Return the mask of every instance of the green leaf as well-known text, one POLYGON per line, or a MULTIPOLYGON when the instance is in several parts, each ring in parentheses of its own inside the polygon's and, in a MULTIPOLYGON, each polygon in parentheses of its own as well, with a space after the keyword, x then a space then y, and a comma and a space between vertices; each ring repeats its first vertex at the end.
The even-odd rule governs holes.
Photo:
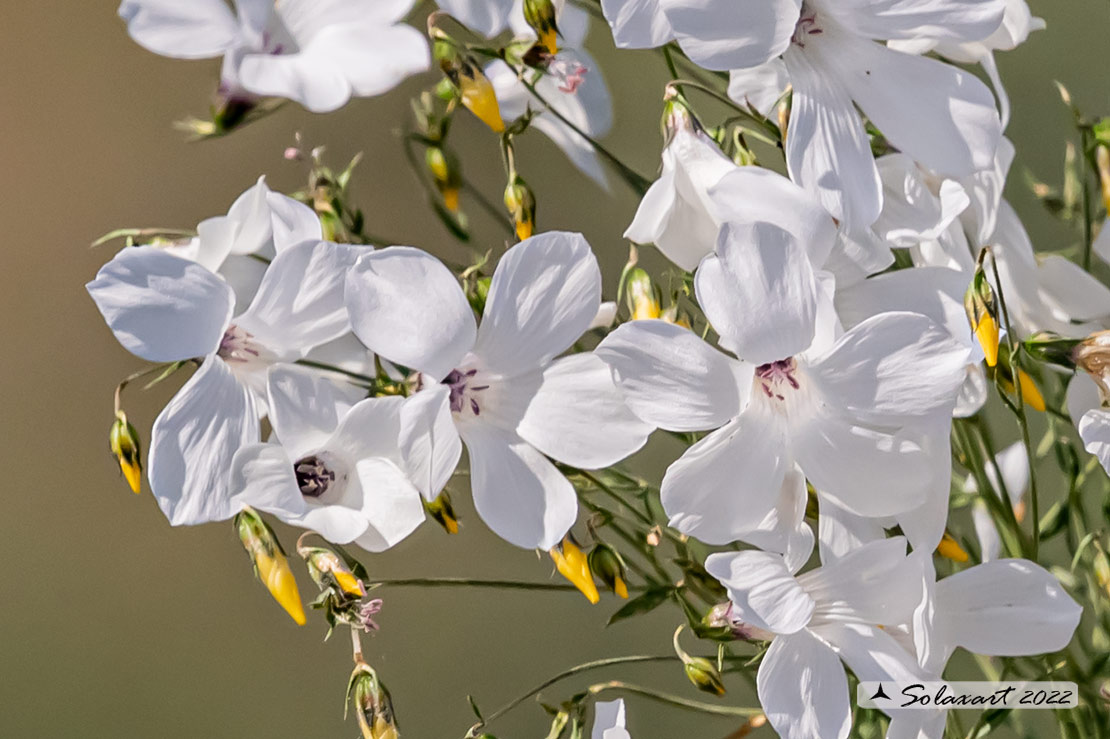
POLYGON ((485 724, 485 720, 475 700, 472 695, 467 695, 467 700, 472 710, 478 719, 482 724, 485 724))
POLYGON ((607 623, 607 626, 643 613, 650 612, 668 600, 673 594, 673 588, 668 586, 653 588, 630 600, 621 608, 611 616, 607 623))

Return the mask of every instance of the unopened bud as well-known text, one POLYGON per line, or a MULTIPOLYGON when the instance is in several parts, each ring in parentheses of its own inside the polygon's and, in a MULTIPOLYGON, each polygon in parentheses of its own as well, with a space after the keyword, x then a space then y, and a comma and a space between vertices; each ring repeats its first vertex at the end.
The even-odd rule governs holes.
POLYGON ((675 87, 668 86, 664 95, 664 111, 662 121, 662 129, 664 141, 669 143, 679 130, 697 131, 702 130, 702 127, 675 87))
POLYGON ((352 598, 363 598, 366 594, 366 589, 361 581, 335 553, 328 549, 321 547, 298 546, 298 553, 305 561, 310 575, 320 588, 336 587, 339 591, 352 598))
POLYGON ((971 328, 983 350, 987 365, 993 367, 997 365, 999 349, 999 337, 998 308, 993 289, 987 279, 980 260, 964 298, 964 304, 971 328))
MULTIPOLYGON (((454 510, 451 498, 448 492, 445 490, 438 495, 436 499, 429 503, 425 501, 424 505, 426 512, 430 515, 450 534, 457 534, 459 529, 457 517, 454 510)), ((488 282, 486 286, 488 290, 488 282)))
POLYGON ((121 472, 127 481, 132 491, 138 495, 141 488, 141 475, 142 471, 140 438, 135 428, 128 420, 125 413, 121 410, 116 412, 116 419, 110 430, 110 450, 117 459, 121 472))
POLYGON ((363 662, 359 662, 352 673, 348 686, 348 704, 355 714, 363 739, 398 739, 399 735, 389 692, 379 679, 374 669, 363 662))
POLYGON ((951 535, 946 531, 936 549, 936 553, 943 557, 958 563, 964 563, 969 561, 969 555, 951 535))
POLYGON ((1020 392, 1022 404, 1042 413, 1047 409, 1043 396, 1030 375, 1019 368, 1016 369, 1017 381, 1015 386, 1012 368, 1000 367, 999 381, 1003 388, 1011 395, 1020 392))
POLYGON ((591 551, 588 557, 588 567, 605 585, 612 592, 622 598, 627 599, 628 595, 624 563, 619 554, 610 546, 604 543, 598 543, 591 551))
POLYGON ((700 690, 720 696, 725 694, 725 688, 719 671, 716 665, 708 659, 689 655, 679 644, 679 638, 684 626, 679 626, 674 633, 673 642, 674 650, 683 663, 685 674, 692 684, 700 690))
POLYGON ((443 200, 444 206, 451 212, 456 214, 459 210, 459 198, 462 185, 461 169, 457 159, 451 152, 439 146, 429 146, 425 151, 425 163, 443 200))
POLYGON ((1056 364, 1071 370, 1076 369, 1075 353, 1082 341, 1078 339, 1066 338, 1047 332, 1040 332, 1022 342, 1024 351, 1038 361, 1056 364))
POLYGON ((735 615, 733 604, 727 601, 718 604, 712 608, 702 621, 703 625, 712 630, 727 630, 733 639, 754 642, 770 641, 774 635, 770 632, 744 622, 735 615))
POLYGON ((1099 387, 1101 400, 1104 406, 1110 401, 1110 331, 1099 331, 1092 334, 1076 346, 1072 355, 1077 367, 1088 373, 1099 387))
POLYGON ((570 582, 588 599, 591 604, 599 603, 600 596, 593 578, 587 557, 568 535, 561 544, 550 550, 549 554, 553 560, 559 573, 570 582))
POLYGON ((524 17, 526 21, 536 33, 539 40, 549 53, 553 55, 557 53, 557 38, 558 32, 556 22, 556 8, 551 0, 524 0, 523 5, 524 17))
POLYGON ((249 507, 244 507, 242 511, 234 517, 233 522, 240 539, 254 565, 256 576, 267 588, 272 596, 294 620, 299 625, 304 625, 306 621, 305 613, 295 579, 289 566, 284 553, 274 533, 258 513, 249 507))
POLYGON ((531 189, 519 175, 514 173, 507 186, 504 193, 504 203, 513 220, 516 234, 519 240, 523 241, 531 237, 535 227, 536 202, 534 194, 531 189))
POLYGON ((649 274, 640 267, 635 267, 628 271, 626 285, 626 302, 630 313, 633 320, 649 319, 657 319, 661 317, 661 296, 659 288, 654 284, 649 274))

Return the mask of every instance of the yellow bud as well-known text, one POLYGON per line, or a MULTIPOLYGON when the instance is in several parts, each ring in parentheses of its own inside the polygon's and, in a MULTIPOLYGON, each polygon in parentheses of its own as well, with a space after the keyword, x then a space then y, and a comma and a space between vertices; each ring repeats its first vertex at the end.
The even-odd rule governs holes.
POLYGON ((942 539, 937 548, 937 554, 950 560, 960 563, 964 563, 969 561, 969 555, 949 533, 945 532, 942 539))
POLYGON ((984 353, 987 365, 993 367, 997 365, 999 348, 999 335, 998 310, 993 290, 983 270, 982 256, 964 298, 965 309, 971 327, 984 353))
POLYGON ((460 205, 460 192, 458 188, 447 187, 442 191, 442 195, 445 207, 452 213, 458 213, 460 205))
POLYGON ((587 557, 575 543, 568 537, 558 546, 550 550, 550 555, 555 563, 559 573, 574 585, 588 599, 591 604, 599 603, 600 596, 589 567, 587 557))
POLYGON ((614 593, 622 598, 627 599, 628 595, 627 585, 625 581, 625 567, 620 555, 611 547, 604 543, 598 543, 590 552, 587 561, 589 569, 614 593))
POLYGON ((526 21, 537 34, 540 42, 552 56, 557 52, 557 39, 556 10, 552 0, 524 0, 523 7, 523 13, 526 21))
POLYGON ((110 431, 110 449, 117 459, 121 471, 133 492, 139 494, 141 489, 141 446, 138 432, 128 421, 126 415, 123 411, 117 411, 116 418, 110 431))
POLYGON ((298 625, 305 625, 306 618, 298 588, 294 577, 278 541, 273 532, 257 512, 248 506, 244 508, 233 521, 242 544, 254 563, 256 575, 267 588, 272 596, 298 625))
POLYGON ((387 689, 370 666, 361 661, 357 663, 348 685, 348 700, 353 706, 355 714, 363 739, 398 739, 399 732, 395 721, 391 698, 387 689))
POLYGON ((496 133, 502 133, 505 128, 494 89, 489 80, 477 65, 465 61, 458 74, 458 85, 462 104, 492 130, 496 133))
POLYGON ((340 558, 336 553, 326 548, 304 546, 299 543, 306 537, 302 536, 298 544, 298 553, 305 561, 311 576, 320 588, 326 588, 332 583, 345 594, 357 599, 366 596, 366 590, 362 582, 340 558))
POLYGON ((514 173, 511 177, 504 194, 504 203, 513 220, 516 234, 519 240, 523 241, 531 237, 534 231, 536 208, 536 202, 534 194, 528 185, 519 175, 514 173))
POLYGON ((997 323, 991 315, 983 314, 977 323, 973 324, 973 329, 978 341, 984 352, 987 365, 993 367, 997 365, 999 346, 999 328, 997 323))
POLYGON ((654 284, 649 274, 641 268, 635 267, 628 272, 627 281, 627 303, 633 320, 650 319, 659 319, 662 315, 659 290, 654 284))
POLYGON ((1045 400, 1033 380, 1032 377, 1022 370, 1018 369, 1018 382, 1024 404, 1040 412, 1044 412, 1046 408, 1045 400))
POLYGON ((546 48, 549 53, 553 55, 557 53, 557 31, 553 26, 552 28, 542 31, 539 36, 540 43, 546 48))
POLYGON ((452 501, 449 492, 444 489, 433 502, 424 504, 425 510, 450 534, 457 534, 459 530, 458 519, 453 507, 452 501))
POLYGON ((459 195, 462 184, 461 168, 456 157, 448 150, 440 146, 432 145, 425 150, 425 163, 434 180, 435 184, 443 199, 444 206, 452 213, 457 213, 459 209, 459 195))

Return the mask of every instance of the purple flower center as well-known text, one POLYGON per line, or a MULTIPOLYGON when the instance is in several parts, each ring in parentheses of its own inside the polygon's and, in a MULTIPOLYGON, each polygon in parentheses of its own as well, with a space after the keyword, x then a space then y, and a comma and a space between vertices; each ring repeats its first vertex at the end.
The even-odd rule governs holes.
POLYGON ((247 362, 259 358, 260 350, 258 346, 253 340, 253 335, 235 325, 230 325, 221 340, 217 355, 228 362, 247 362))
POLYGON ((489 388, 489 385, 470 385, 477 372, 476 368, 464 371, 456 369, 451 371, 440 383, 449 388, 450 394, 449 402, 453 413, 460 413, 468 406, 475 416, 479 415, 480 407, 474 394, 489 388))
POLYGON ((811 36, 823 34, 823 28, 819 25, 816 12, 803 5, 801 16, 798 21, 791 42, 801 48, 805 48, 807 38, 811 36))
POLYGON ((336 478, 336 474, 316 455, 311 455, 298 461, 294 465, 294 471, 299 488, 303 496, 317 498, 325 494, 336 478))
POLYGON ((761 365, 755 369, 755 376, 759 380, 766 397, 782 401, 786 399, 782 393, 788 385, 792 390, 797 390, 801 387, 796 376, 797 366, 796 361, 792 358, 788 358, 761 365))

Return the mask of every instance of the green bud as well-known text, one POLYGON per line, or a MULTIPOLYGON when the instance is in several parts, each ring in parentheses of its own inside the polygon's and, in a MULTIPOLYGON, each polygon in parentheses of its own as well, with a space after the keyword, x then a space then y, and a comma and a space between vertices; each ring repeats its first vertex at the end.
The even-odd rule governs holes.
POLYGON ((605 585, 612 592, 622 598, 627 599, 628 595, 624 563, 618 552, 605 543, 598 543, 590 552, 587 559, 589 568, 605 585))
POLYGON ((516 234, 520 241, 530 238, 535 229, 536 199, 531 189, 519 175, 515 174, 509 181, 504 194, 504 203, 513 220, 516 234))
POLYGON ((399 734, 389 692, 379 679, 374 669, 362 661, 356 665, 349 682, 347 694, 349 705, 354 711, 363 739, 399 739, 399 734))
POLYGON ((675 87, 668 87, 664 96, 664 111, 662 119, 662 131, 665 142, 669 144, 679 130, 697 131, 703 128, 675 87))
POLYGON ((1083 340, 1062 337, 1048 332, 1040 332, 1029 338, 1023 342, 1026 352, 1038 361, 1056 364, 1073 370, 1077 368, 1074 355, 1077 348, 1083 340))
POLYGON ((139 434, 132 424, 128 420, 125 413, 121 410, 116 412, 116 418, 110 430, 110 450, 117 459, 121 472, 127 480, 132 491, 137 494, 140 492, 142 467, 141 458, 141 446, 139 434))
POLYGON ((694 686, 705 692, 720 696, 724 695, 726 691, 720 674, 715 665, 707 659, 698 657, 691 657, 684 661, 684 670, 687 677, 694 686))
POLYGON ((633 320, 648 319, 656 319, 661 317, 661 293, 659 289, 653 282, 649 274, 640 267, 634 267, 627 272, 626 283, 626 303, 633 320))

